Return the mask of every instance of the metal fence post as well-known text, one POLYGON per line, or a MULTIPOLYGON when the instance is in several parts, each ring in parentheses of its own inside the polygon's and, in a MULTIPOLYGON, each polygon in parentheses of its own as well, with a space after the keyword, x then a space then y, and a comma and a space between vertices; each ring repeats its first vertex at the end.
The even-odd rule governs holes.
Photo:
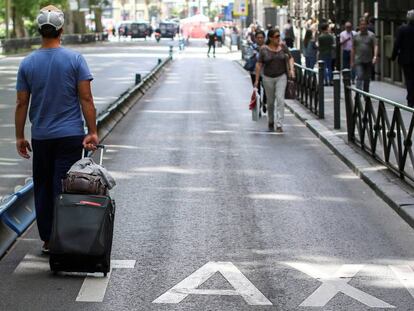
POLYGON ((334 100, 334 129, 340 129, 341 125, 340 112, 340 72, 338 71, 334 71, 333 74, 333 80, 334 100))
POLYGON ((319 118, 323 119, 324 117, 324 79, 325 69, 325 65, 324 61, 320 60, 319 62, 318 60, 318 82, 319 96, 318 100, 319 108, 319 118))
POLYGON ((351 70, 347 69, 343 69, 342 72, 344 88, 346 113, 347 125, 348 141, 354 141, 354 131, 355 127, 354 126, 353 113, 352 92, 350 88, 351 84, 351 70))
POLYGON ((135 85, 139 84, 140 83, 142 79, 141 78, 141 74, 136 74, 135 77, 135 85))

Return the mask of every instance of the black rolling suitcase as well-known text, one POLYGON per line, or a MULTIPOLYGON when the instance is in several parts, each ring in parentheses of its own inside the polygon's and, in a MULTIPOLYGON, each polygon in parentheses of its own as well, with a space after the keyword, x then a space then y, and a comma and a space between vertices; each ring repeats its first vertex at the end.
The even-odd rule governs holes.
MULTIPOLYGON (((69 272, 86 272, 90 273, 101 272, 106 276, 110 269, 110 261, 112 244, 115 210, 115 203, 108 195, 69 194, 64 193, 57 197, 54 208, 54 215, 50 245, 50 259, 49 261, 51 270, 56 273, 60 271, 69 272)), ((102 164, 102 151, 100 164, 102 164)))

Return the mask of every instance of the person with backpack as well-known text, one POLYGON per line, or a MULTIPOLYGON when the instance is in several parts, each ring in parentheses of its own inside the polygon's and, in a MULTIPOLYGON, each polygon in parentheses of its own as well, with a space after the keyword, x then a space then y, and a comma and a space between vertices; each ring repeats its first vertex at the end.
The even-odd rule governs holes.
POLYGON ((15 116, 16 146, 18 154, 24 158, 30 159, 29 152, 33 151, 33 170, 34 196, 37 224, 41 240, 44 242, 42 250, 45 254, 49 252, 49 242, 52 226, 54 200, 61 192, 61 182, 72 165, 81 158, 82 149, 94 150, 99 142, 96 124, 96 112, 91 91, 91 83, 93 79, 86 62, 82 55, 77 52, 64 48, 60 45, 64 20, 64 13, 53 5, 41 9, 37 17, 38 30, 42 38, 41 48, 33 52, 23 59, 19 67, 16 86, 17 94, 15 116), (31 123, 31 144, 25 137, 24 131, 28 110, 31 123), (86 122, 89 133, 85 137, 83 116, 86 122))

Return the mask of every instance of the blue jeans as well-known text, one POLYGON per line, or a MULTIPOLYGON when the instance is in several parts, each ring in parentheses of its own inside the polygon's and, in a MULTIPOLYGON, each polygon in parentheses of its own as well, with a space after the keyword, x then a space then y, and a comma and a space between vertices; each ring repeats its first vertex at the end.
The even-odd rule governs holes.
POLYGON ((356 77, 356 86, 357 88, 366 92, 369 92, 369 88, 372 72, 372 67, 373 67, 371 62, 367 63, 360 63, 355 65, 356 77))
POLYGON ((73 136, 46 140, 38 140, 32 139, 33 157, 33 170, 34 196, 37 224, 40 237, 43 241, 49 241, 51 232, 53 217, 53 208, 55 199, 62 191, 62 185, 61 181, 65 176, 67 172, 73 164, 81 158, 83 136, 73 136))
POLYGON ((326 84, 330 84, 332 81, 332 57, 330 56, 324 56, 326 57, 321 57, 320 60, 324 61, 325 65, 324 79, 324 83, 326 84))
POLYGON ((343 50, 342 57, 343 62, 342 67, 342 69, 350 69, 351 71, 351 78, 353 82, 355 79, 355 71, 350 65, 351 55, 351 51, 343 50))
POLYGON ((307 68, 309 68, 313 69, 316 63, 316 56, 313 56, 309 57, 305 57, 305 63, 307 68))

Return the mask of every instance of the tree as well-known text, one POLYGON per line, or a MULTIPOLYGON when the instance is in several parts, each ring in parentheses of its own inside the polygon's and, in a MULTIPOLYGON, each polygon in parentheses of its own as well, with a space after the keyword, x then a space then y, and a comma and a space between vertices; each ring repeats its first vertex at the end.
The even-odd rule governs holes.
MULTIPOLYGON (((11 3, 11 15, 12 23, 13 27, 11 32, 11 36, 20 38, 27 36, 28 32, 25 26, 25 20, 34 21, 40 9, 51 3, 47 0, 12 0, 11 3)), ((54 5, 64 10, 67 6, 67 0, 54 0, 54 5)))
POLYGON ((102 12, 104 7, 109 5, 109 1, 105 0, 89 0, 89 4, 90 10, 92 10, 94 11, 95 21, 95 31, 98 32, 103 32, 102 17, 102 12))
POLYGON ((148 9, 148 16, 150 21, 152 17, 158 18, 160 16, 161 12, 161 11, 159 7, 155 5, 151 5, 148 9))
POLYGON ((275 4, 277 6, 287 5, 288 4, 288 0, 272 0, 273 4, 275 4))

